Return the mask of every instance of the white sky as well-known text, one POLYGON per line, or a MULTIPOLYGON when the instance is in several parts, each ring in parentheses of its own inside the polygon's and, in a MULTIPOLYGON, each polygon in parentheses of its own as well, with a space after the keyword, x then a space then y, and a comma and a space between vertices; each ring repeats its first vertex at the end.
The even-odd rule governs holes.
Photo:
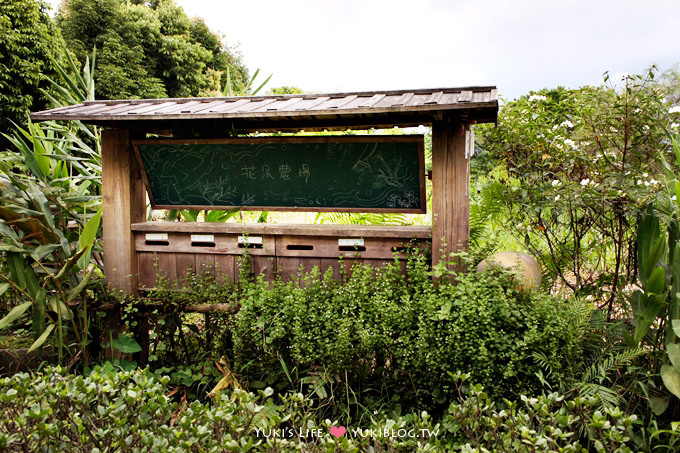
MULTIPOLYGON (((260 82, 270 73, 274 74, 267 88, 291 85, 313 92, 337 92, 449 87, 476 85, 497 85, 502 97, 511 100, 531 90, 564 86, 575 88, 589 84, 599 84, 603 73, 640 73, 653 63, 663 71, 680 61, 680 0, 572 0, 568 2, 549 0, 181 0, 175 0, 189 16, 201 16, 213 31, 223 34, 227 45, 238 46, 251 73, 260 68, 260 82)), ((49 0, 54 6, 61 0, 49 0)))

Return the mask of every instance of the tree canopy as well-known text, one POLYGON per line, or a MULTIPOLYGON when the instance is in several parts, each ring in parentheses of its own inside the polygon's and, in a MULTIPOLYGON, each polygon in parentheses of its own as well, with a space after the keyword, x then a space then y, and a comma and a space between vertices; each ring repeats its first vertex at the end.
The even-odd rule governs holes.
POLYGON ((69 47, 81 61, 96 47, 98 57, 96 78, 98 97, 112 99, 170 97, 184 97, 219 94, 229 81, 234 91, 241 91, 247 83, 248 72, 237 52, 226 47, 219 36, 212 32, 201 18, 189 18, 182 9, 171 0, 144 1, 140 0, 63 0, 56 20, 69 47), (227 69, 231 75, 227 79, 227 69))
POLYGON ((46 100, 39 90, 49 88, 48 78, 56 75, 52 59, 59 61, 63 59, 65 46, 60 32, 48 16, 46 3, 35 0, 0 0, 0 131, 5 132, 12 128, 12 122, 19 124, 25 123, 27 113, 45 108, 46 100))

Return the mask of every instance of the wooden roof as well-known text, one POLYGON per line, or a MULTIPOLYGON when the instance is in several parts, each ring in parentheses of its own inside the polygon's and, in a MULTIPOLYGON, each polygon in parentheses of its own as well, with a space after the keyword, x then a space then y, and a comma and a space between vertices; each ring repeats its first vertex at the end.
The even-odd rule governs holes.
POLYGON ((471 87, 348 93, 279 95, 273 96, 243 96, 208 98, 109 100, 87 101, 81 104, 33 113, 30 118, 35 121, 58 120, 76 120, 104 126, 147 130, 168 128, 187 123, 221 129, 226 128, 242 130, 305 130, 336 129, 426 125, 442 119, 447 114, 456 116, 465 121, 486 122, 496 122, 498 108, 498 95, 495 86, 471 87))

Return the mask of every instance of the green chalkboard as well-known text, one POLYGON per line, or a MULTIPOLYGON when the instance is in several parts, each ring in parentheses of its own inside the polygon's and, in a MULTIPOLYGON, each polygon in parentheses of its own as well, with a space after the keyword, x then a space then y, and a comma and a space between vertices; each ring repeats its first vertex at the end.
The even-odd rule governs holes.
POLYGON ((324 211, 408 212, 421 213, 426 211, 425 198, 423 137, 419 135, 402 136, 332 136, 274 137, 210 140, 146 140, 134 142, 136 152, 144 170, 145 181, 153 206, 157 208, 231 209, 237 207, 252 209, 324 211))

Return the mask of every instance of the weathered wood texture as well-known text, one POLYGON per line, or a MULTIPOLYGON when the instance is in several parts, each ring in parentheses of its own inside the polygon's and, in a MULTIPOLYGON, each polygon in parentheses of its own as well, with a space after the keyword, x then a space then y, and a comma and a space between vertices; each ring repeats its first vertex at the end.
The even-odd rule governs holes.
POLYGON ((134 240, 130 224, 144 221, 146 206, 145 192, 138 166, 131 150, 129 130, 112 129, 102 131, 102 173, 103 215, 102 219, 104 254, 104 270, 106 279, 111 289, 122 291, 129 294, 137 292, 137 259, 135 255, 134 240))
POLYGON ((35 121, 72 119, 100 125, 119 127, 135 127, 143 123, 148 125, 180 120, 211 120, 235 122, 240 130, 281 130, 289 128, 330 128, 345 129, 353 127, 383 127, 415 125, 429 123, 444 111, 456 111, 466 115, 468 119, 483 122, 495 122, 498 108, 498 97, 496 88, 492 86, 481 86, 391 91, 239 97, 86 101, 82 104, 47 111, 32 113, 31 118, 35 121))
POLYGON ((469 162, 470 150, 466 150, 466 131, 468 126, 458 121, 446 119, 433 124, 432 147, 432 166, 433 170, 432 181, 433 186, 432 197, 432 216, 433 220, 432 239, 432 247, 433 265, 437 264, 441 259, 447 259, 450 252, 466 250, 468 246, 469 236, 469 162))
POLYGON ((301 272, 308 272, 317 266, 323 273, 329 268, 333 268, 334 278, 340 279, 342 266, 346 272, 356 260, 376 266, 382 266, 394 260, 395 255, 399 258, 405 258, 409 248, 429 249, 430 231, 429 227, 400 227, 316 225, 230 224, 146 222, 133 225, 139 272, 139 288, 153 288, 158 285, 158 275, 180 287, 187 283, 186 277, 190 269, 195 272, 206 273, 220 280, 238 280, 239 268, 243 263, 242 256, 248 255, 252 271, 256 275, 263 274, 266 280, 274 280, 279 274, 285 281, 294 278, 301 272), (252 243, 245 248, 244 240, 252 243))

